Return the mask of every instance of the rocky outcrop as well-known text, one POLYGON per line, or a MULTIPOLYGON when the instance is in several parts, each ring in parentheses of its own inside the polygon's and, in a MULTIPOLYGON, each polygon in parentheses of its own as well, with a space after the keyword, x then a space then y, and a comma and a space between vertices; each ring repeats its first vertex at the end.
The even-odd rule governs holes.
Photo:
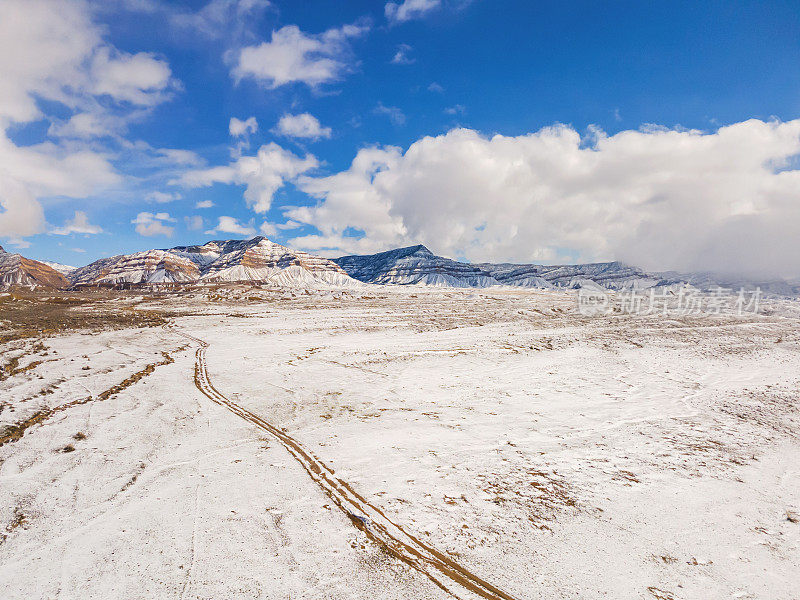
POLYGON ((253 282, 289 286, 307 286, 317 284, 340 286, 358 284, 332 261, 300 251, 294 251, 260 236, 247 240, 232 240, 212 241, 202 245, 183 246, 162 250, 155 250, 103 259, 73 272, 71 278, 75 285, 107 285, 206 282, 253 282))
POLYGON ((146 284, 196 281, 200 277, 200 272, 196 264, 187 259, 163 250, 151 250, 128 255, 122 255, 98 261, 72 273, 72 280, 75 285, 101 285, 146 284))
POLYGON ((489 274, 477 266, 433 255, 423 244, 370 255, 360 255, 346 256, 333 260, 352 277, 364 282, 378 284, 425 285, 455 287, 487 287, 499 284, 489 274))
POLYGON ((347 285, 355 282, 333 261, 301 251, 296 251, 259 236, 249 240, 212 241, 202 246, 180 247, 171 250, 194 261, 202 270, 201 279, 205 281, 230 282, 246 281, 269 282, 283 285, 320 283, 334 285, 347 285))
POLYGON ((351 276, 364 282, 383 284, 412 284, 457 287, 479 287, 508 286, 540 289, 598 287, 615 290, 626 289, 644 289, 660 284, 662 277, 618 262, 555 266, 529 264, 495 263, 483 263, 469 264, 434 255, 424 246, 418 245, 370 255, 345 256, 334 260, 351 276))
POLYGON ((650 274, 640 269, 618 262, 607 262, 572 265, 550 266, 540 267, 544 279, 555 286, 565 288, 575 288, 582 287, 581 280, 590 280, 604 288, 613 290, 630 289, 646 289, 659 284, 661 277, 650 274))
POLYGON ((17 286, 22 287, 35 288, 39 287, 61 289, 69 287, 70 283, 64 276, 44 263, 26 258, 18 254, 5 252, 0 246, 0 289, 6 289, 17 286))

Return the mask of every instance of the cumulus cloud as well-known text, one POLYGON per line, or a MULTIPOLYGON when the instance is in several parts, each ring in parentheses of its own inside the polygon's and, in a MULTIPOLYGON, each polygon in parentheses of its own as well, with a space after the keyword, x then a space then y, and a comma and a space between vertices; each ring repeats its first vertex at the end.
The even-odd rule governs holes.
POLYGON ((51 233, 56 235, 83 234, 98 234, 103 232, 101 227, 91 224, 86 213, 82 211, 75 211, 73 218, 66 221, 62 227, 52 229, 51 233))
POLYGON ((293 180, 298 176, 317 167, 319 161, 312 155, 308 154, 302 158, 272 142, 261 147, 255 156, 243 156, 226 166, 218 166, 207 169, 190 171, 174 182, 190 188, 208 187, 216 183, 246 185, 244 196, 247 205, 256 212, 263 213, 269 210, 274 193, 283 186, 285 182, 293 180))
POLYGON ((519 137, 485 136, 470 129, 455 129, 444 135, 419 139, 404 153, 396 148, 368 148, 360 150, 348 170, 326 177, 302 177, 297 185, 320 201, 314 206, 288 209, 284 217, 316 227, 320 233, 290 241, 305 248, 365 252, 420 242, 447 256, 463 256, 476 261, 557 262, 576 257, 583 261, 619 259, 651 269, 711 270, 800 276, 800 255, 795 249, 800 230, 800 170, 796 170, 800 146, 800 120, 786 122, 750 120, 709 132, 651 127, 608 135, 597 129, 586 139, 569 126, 558 125, 519 137), (349 235, 353 230, 364 233, 357 239, 349 235))
POLYGON ((201 209, 210 208, 214 206, 214 202, 210 200, 201 200, 196 203, 195 206, 196 209, 201 209))
POLYGON ((388 21, 392 23, 401 23, 410 20, 422 17, 427 13, 441 5, 441 0, 404 0, 400 3, 390 2, 385 5, 385 15, 388 21))
POLYGON ((229 130, 230 135, 234 137, 240 137, 248 134, 257 132, 258 128, 258 124, 255 117, 252 116, 245 120, 241 120, 234 117, 230 119, 229 130))
POLYGON ((300 82, 312 87, 339 80, 343 74, 349 69, 348 62, 350 51, 348 41, 365 33, 369 28, 365 25, 354 24, 328 30, 318 35, 304 33, 296 25, 289 25, 273 32, 270 41, 242 48, 232 71, 233 77, 238 81, 247 78, 251 78, 269 88, 274 88, 291 83, 300 82))
POLYGON ((122 180, 110 163, 110 154, 94 142, 102 136, 116 135, 125 130, 126 122, 167 98, 176 85, 166 61, 147 53, 130 54, 120 51, 103 40, 104 30, 93 23, 91 6, 81 1, 65 2, 57 0, 3 0, 0 22, 0 181, 3 209, 1 235, 19 237, 40 233, 44 227, 41 199, 48 196, 85 197, 122 180), (51 120, 48 136, 55 140, 18 147, 5 133, 11 125, 39 120, 51 120), (54 105, 59 105, 58 116, 50 114, 54 105))
POLYGON ((28 122, 42 116, 36 98, 45 98, 73 107, 90 104, 88 96, 105 95, 116 101, 150 106, 162 100, 164 92, 172 82, 170 69, 166 62, 148 53, 130 54, 119 51, 103 41, 101 29, 92 22, 89 8, 82 2, 63 2, 56 0, 3 0, 3 18, 0 22, 0 117, 19 122, 28 122))
POLYGON ((101 47, 95 53, 91 69, 91 92, 98 96, 106 95, 119 102, 126 102, 136 105, 151 106, 164 100, 172 81, 170 69, 166 62, 148 53, 128 54, 120 52, 108 47, 101 47))
POLYGON ((230 216, 220 216, 216 227, 205 232, 206 234, 213 235, 221 233, 226 233, 245 236, 254 236, 256 231, 252 224, 252 222, 246 225, 240 224, 238 220, 230 216))
POLYGON ((322 126, 315 116, 308 113, 304 113, 296 115, 284 114, 280 119, 276 127, 275 132, 286 137, 301 138, 305 138, 314 140, 322 138, 330 138, 332 132, 331 128, 322 126))
POLYGON ((94 191, 117 183, 120 179, 105 156, 92 151, 61 147, 48 142, 21 147, 16 146, 0 130, 0 231, 0 237, 19 238, 44 232, 44 213, 39 198, 53 196, 84 197, 94 191))
POLYGON ((130 222, 136 225, 135 231, 141 235, 147 237, 162 236, 171 237, 174 232, 174 227, 166 223, 177 221, 167 213, 161 212, 161 213, 139 212, 137 217, 130 222))
POLYGON ((9 238, 18 242, 23 237, 33 235, 44 231, 45 221, 43 208, 26 187, 11 179, 4 179, 0 177, 0 237, 9 238))

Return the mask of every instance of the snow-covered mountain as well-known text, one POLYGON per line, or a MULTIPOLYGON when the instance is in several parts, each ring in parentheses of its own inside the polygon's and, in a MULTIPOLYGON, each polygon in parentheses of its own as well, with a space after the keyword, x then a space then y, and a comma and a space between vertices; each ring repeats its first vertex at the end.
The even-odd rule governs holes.
POLYGON ((23 257, 19 254, 6 252, 0 245, 0 289, 6 289, 13 286, 17 286, 33 288, 39 287, 54 288, 69 288, 70 282, 60 273, 44 263, 23 257))
POLYGON ((412 284, 457 287, 489 287, 501 285, 543 289, 585 287, 589 282, 609 289, 638 288, 650 287, 657 284, 660 278, 648 274, 641 270, 617 262, 562 266, 547 266, 530 264, 490 263, 471 264, 437 256, 424 246, 419 245, 370 255, 345 256, 334 260, 351 276, 363 282, 385 284, 412 284))
POLYGON ((54 262, 46 261, 38 261, 50 267, 65 276, 77 269, 77 267, 54 262))
POLYGON ((201 245, 156 249, 101 259, 81 268, 31 260, 0 250, 0 288, 15 285, 59 287, 77 286, 209 282, 251 282, 293 287, 334 286, 352 286, 360 283, 469 288, 504 286, 544 289, 602 288, 612 290, 667 288, 687 284, 705 291, 713 290, 719 286, 733 289, 758 287, 765 293, 786 296, 800 296, 800 283, 768 278, 752 279, 708 273, 651 272, 619 262, 559 265, 496 263, 466 263, 435 255, 422 244, 369 255, 351 255, 331 260, 283 246, 259 236, 246 240, 214 240, 201 245))
POLYGON ((759 280, 708 273, 683 274, 674 272, 651 272, 619 262, 610 262, 567 265, 551 265, 496 263, 464 263, 434 255, 424 246, 418 245, 370 255, 345 256, 334 260, 350 275, 363 282, 389 284, 411 284, 459 287, 474 287, 509 286, 544 289, 564 288, 571 289, 593 287, 614 290, 665 288, 687 284, 705 291, 713 290, 719 286, 734 289, 759 287, 763 292, 786 296, 800 296, 800 285, 774 279, 759 280))
POLYGON ((352 277, 363 282, 381 284, 410 284, 455 287, 488 287, 499 283, 478 266, 459 262, 434 255, 423 244, 370 255, 358 255, 341 257, 333 260, 352 277))
POLYGON ((204 282, 254 282, 301 287, 319 284, 336 286, 359 285, 337 265, 330 260, 303 252, 289 249, 260 236, 247 240, 218 240, 195 246, 183 246, 161 250, 154 250, 102 259, 72 272, 70 277, 75 285, 102 285, 204 282))
POLYGON ((150 250, 127 255, 123 255, 102 259, 74 271, 70 274, 70 278, 75 285, 82 285, 105 284, 109 285, 130 284, 145 284, 175 282, 188 282, 197 280, 200 276, 200 272, 197 266, 192 261, 165 250, 150 250))

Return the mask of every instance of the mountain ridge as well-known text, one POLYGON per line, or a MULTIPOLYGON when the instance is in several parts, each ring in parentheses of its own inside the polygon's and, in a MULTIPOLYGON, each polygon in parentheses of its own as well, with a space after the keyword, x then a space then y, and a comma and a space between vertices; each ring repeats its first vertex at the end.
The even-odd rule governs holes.
POLYGON ((344 286, 359 284, 337 265, 330 260, 304 252, 291 250, 262 236, 243 240, 213 240, 200 245, 177 246, 172 248, 151 250, 101 259, 72 272, 71 279, 75 286, 108 285, 135 285, 208 282, 225 283, 252 282, 293 286, 323 285, 344 286))
POLYGON ((70 287, 205 283, 257 283, 299 287, 320 285, 337 287, 364 284, 411 285, 464 288, 484 288, 500 286, 539 289, 577 289, 585 287, 613 290, 641 290, 689 285, 707 291, 719 288, 760 287, 764 292, 785 296, 800 296, 800 283, 768 278, 758 279, 706 273, 652 272, 618 261, 563 265, 546 265, 530 263, 467 263, 436 255, 424 245, 417 244, 367 255, 350 255, 329 259, 278 244, 262 236, 247 239, 218 239, 199 244, 147 250, 100 259, 80 268, 30 259, 0 249, 0 288, 15 285, 63 288, 70 287))

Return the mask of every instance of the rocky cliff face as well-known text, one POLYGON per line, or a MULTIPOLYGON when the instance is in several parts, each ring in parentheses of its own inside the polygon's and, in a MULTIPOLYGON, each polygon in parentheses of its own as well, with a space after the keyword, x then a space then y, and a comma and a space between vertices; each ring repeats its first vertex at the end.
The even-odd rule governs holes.
POLYGON ((97 261, 72 273, 71 278, 75 285, 90 285, 94 284, 107 285, 132 284, 144 284, 178 282, 186 282, 198 279, 200 275, 199 269, 192 261, 164 250, 151 250, 128 255, 122 255, 97 261))
POLYGON ((581 281, 589 280, 607 289, 617 290, 624 289, 643 289, 652 287, 660 283, 661 278, 634 267, 618 262, 609 262, 605 263, 594 263, 574 265, 550 266, 540 267, 543 279, 558 287, 574 288, 581 287, 581 281))
POLYGON ((194 261, 201 269, 202 273, 201 279, 207 281, 229 282, 234 281, 249 281, 270 282, 290 285, 294 281, 305 284, 316 282, 334 285, 347 285, 355 282, 333 261, 301 251, 296 251, 259 236, 249 240, 212 241, 202 246, 178 247, 171 250, 194 261))
POLYGON ((455 287, 488 287, 499 283, 477 266, 459 262, 434 255, 424 246, 419 245, 393 250, 372 255, 356 255, 343 257, 333 260, 352 277, 364 282, 379 284, 410 284, 455 287))
POLYGON ((18 254, 6 253, 0 246, 0 289, 5 289, 16 286, 34 288, 40 287, 61 289, 69 287, 70 283, 64 276, 44 263, 26 258, 18 254))
POLYGON ((315 283, 333 285, 352 285, 357 283, 332 261, 300 251, 293 251, 260 236, 249 240, 232 240, 212 241, 202 245, 177 247, 164 250, 155 250, 103 259, 73 272, 71 278, 75 285, 179 283, 204 281, 209 282, 249 282, 272 283, 278 285, 310 285, 315 283))
POLYGON ((418 284, 457 287, 489 287, 498 285, 541 289, 574 288, 597 286, 612 290, 649 288, 661 284, 661 277, 618 262, 557 266, 537 265, 533 264, 487 263, 468 264, 437 256, 432 253, 424 246, 420 245, 370 255, 346 256, 334 260, 351 276, 364 282, 386 284, 418 284))

